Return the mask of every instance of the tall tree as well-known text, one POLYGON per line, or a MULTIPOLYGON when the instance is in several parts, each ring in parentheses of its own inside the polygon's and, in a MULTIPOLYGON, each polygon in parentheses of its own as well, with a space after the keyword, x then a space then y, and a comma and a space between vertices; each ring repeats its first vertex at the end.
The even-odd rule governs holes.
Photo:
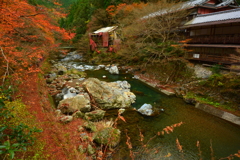
POLYGON ((135 10, 129 12, 132 7, 127 7, 127 5, 117 8, 117 10, 110 10, 110 14, 116 17, 119 13, 121 18, 117 18, 117 22, 121 28, 123 32, 122 45, 124 46, 120 52, 117 53, 121 56, 124 61, 134 62, 159 63, 163 59, 167 59, 174 56, 181 56, 183 53, 181 47, 176 44, 180 36, 178 27, 181 26, 182 20, 188 15, 188 11, 179 10, 181 3, 176 3, 160 2, 158 3, 150 3, 142 7, 135 7, 135 10))
POLYGON ((99 9, 106 9, 109 5, 113 5, 116 6, 122 3, 130 4, 136 2, 141 2, 141 0, 77 0, 77 2, 73 3, 70 8, 69 11, 69 13, 67 17, 60 20, 60 26, 66 29, 70 30, 74 29, 76 33, 75 40, 77 40, 82 37, 85 33, 87 29, 87 26, 90 21, 92 16, 95 12, 96 14, 100 13, 96 10, 99 9))

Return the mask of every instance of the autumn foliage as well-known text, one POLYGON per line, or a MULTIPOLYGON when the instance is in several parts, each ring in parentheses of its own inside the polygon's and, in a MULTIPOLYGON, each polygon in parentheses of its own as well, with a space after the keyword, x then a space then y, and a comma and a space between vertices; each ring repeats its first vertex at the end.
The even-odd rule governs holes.
POLYGON ((106 9, 107 13, 113 18, 114 17, 118 17, 118 18, 122 17, 123 18, 129 16, 130 13, 135 9, 141 9, 147 5, 146 3, 134 3, 130 4, 122 3, 118 5, 117 6, 113 5, 108 6, 106 9))
POLYGON ((5 78, 9 75, 13 75, 15 80, 20 79, 21 75, 25 75, 26 73, 38 71, 37 64, 53 50, 58 46, 60 41, 56 41, 56 39, 70 40, 75 35, 68 33, 63 29, 57 26, 57 19, 64 15, 53 9, 50 10, 43 6, 34 6, 29 4, 27 0, 1 0, 0 3, 0 56, 1 54, 0 65, 1 65, 0 72, 1 78, 5 78))

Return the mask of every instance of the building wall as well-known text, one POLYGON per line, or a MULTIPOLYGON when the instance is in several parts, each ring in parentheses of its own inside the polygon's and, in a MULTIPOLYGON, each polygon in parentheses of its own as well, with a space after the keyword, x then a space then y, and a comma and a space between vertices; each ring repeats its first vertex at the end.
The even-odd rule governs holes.
POLYGON ((189 32, 188 38, 192 40, 188 43, 195 44, 193 43, 208 44, 240 44, 240 23, 233 23, 231 24, 227 24, 215 25, 200 27, 194 27, 189 29, 188 28, 189 32))
POLYGON ((239 53, 238 53, 236 48, 223 48, 205 47, 187 47, 188 53, 185 58, 190 59, 198 60, 202 61, 220 63, 227 64, 236 63, 240 61, 234 57, 239 56, 239 53))

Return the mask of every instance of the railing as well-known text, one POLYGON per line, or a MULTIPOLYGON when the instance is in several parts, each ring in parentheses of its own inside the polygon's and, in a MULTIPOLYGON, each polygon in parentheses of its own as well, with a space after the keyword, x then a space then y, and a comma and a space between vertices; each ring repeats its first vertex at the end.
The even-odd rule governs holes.
POLYGON ((200 36, 196 36, 188 37, 192 40, 187 43, 191 44, 197 44, 195 43, 202 44, 240 44, 240 34, 231 34, 227 35, 210 35, 200 36))
POLYGON ((211 55, 204 53, 206 54, 196 53, 191 53, 187 54, 185 58, 187 59, 196 60, 210 62, 220 63, 225 64, 240 63, 239 61, 234 58, 227 56, 225 56, 211 55), (199 58, 195 58, 194 59, 193 54, 199 54, 199 58))

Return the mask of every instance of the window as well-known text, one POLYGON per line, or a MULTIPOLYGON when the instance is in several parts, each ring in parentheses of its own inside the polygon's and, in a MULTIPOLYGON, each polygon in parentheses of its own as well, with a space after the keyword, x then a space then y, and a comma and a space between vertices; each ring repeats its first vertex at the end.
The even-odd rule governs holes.
POLYGON ((193 54, 193 58, 199 58, 200 56, 200 54, 193 54))

